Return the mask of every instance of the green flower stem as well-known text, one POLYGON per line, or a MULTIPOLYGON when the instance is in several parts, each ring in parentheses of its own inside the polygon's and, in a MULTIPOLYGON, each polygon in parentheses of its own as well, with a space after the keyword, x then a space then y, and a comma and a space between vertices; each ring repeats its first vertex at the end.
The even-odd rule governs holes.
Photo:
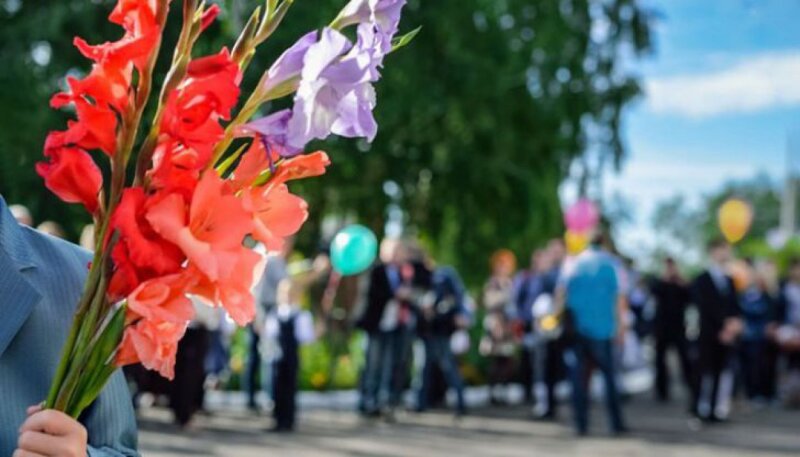
POLYGON ((45 403, 45 408, 50 408, 54 407, 56 398, 68 370, 76 341, 81 322, 86 312, 92 297, 93 297, 98 286, 99 273, 100 269, 99 264, 102 257, 100 251, 97 251, 94 256, 92 264, 85 284, 83 293, 77 308, 70 331, 62 351, 61 359, 58 366, 45 403))
POLYGON ((91 303, 88 312, 80 322, 80 327, 78 336, 69 369, 59 390, 59 392, 54 403, 53 408, 65 412, 70 400, 75 393, 75 388, 78 383, 83 372, 91 349, 89 346, 94 337, 93 332, 97 316, 105 298, 105 293, 106 279, 102 278, 91 303))

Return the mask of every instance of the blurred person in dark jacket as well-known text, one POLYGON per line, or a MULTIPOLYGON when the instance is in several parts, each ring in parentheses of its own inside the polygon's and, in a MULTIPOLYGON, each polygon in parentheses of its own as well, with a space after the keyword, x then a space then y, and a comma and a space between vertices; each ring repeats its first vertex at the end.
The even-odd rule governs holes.
POLYGON ((700 419, 709 422, 718 422, 726 420, 730 411, 730 404, 734 381, 731 365, 735 344, 742 330, 742 324, 734 282, 726 273, 726 264, 732 260, 731 246, 723 240, 715 240, 708 244, 709 263, 705 271, 698 275, 692 283, 692 301, 698 308, 700 324, 700 331, 698 341, 699 348, 697 398, 695 412, 700 419))
POLYGON ((434 270, 432 278, 431 291, 426 294, 421 303, 419 333, 424 343, 425 357, 421 384, 418 394, 417 410, 421 412, 427 409, 435 368, 440 369, 446 383, 456 393, 456 414, 460 416, 466 413, 464 394, 464 385, 455 356, 451 347, 451 336, 459 329, 466 328, 469 323, 469 312, 466 308, 464 286, 456 270, 451 267, 439 267, 434 270))
POLYGON ((402 240, 386 239, 381 244, 381 262, 372 269, 367 294, 366 307, 356 323, 357 327, 365 331, 368 336, 365 367, 362 374, 360 410, 367 415, 379 415, 382 409, 389 415, 398 404, 407 379, 410 345, 417 319, 416 301, 421 292, 430 287, 430 273, 421 261, 412 261, 407 243, 402 240))
POLYGON ((673 258, 668 257, 664 260, 663 271, 661 277, 653 279, 650 285, 650 290, 656 302, 655 315, 653 325, 655 344, 655 391, 657 400, 664 402, 670 399, 670 372, 667 357, 669 351, 674 349, 679 359, 682 376, 686 387, 691 395, 694 390, 692 378, 692 369, 689 354, 689 347, 686 334, 685 313, 690 301, 690 294, 689 285, 683 277, 676 263, 673 258))

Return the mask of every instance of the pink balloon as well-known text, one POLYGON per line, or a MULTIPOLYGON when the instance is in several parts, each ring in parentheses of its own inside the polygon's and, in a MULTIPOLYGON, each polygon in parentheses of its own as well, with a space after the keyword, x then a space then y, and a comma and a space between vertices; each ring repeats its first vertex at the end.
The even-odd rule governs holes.
POLYGON ((577 232, 581 232, 593 229, 599 221, 599 213, 594 203, 587 199, 581 198, 565 212, 564 218, 567 229, 577 232))

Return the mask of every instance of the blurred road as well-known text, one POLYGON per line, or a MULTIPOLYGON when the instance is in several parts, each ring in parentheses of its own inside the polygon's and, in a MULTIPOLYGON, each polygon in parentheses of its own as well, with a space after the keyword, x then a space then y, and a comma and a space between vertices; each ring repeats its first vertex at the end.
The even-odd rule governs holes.
POLYGON ((446 411, 425 414, 401 413, 396 424, 361 419, 350 410, 349 401, 338 401, 334 395, 327 406, 314 401, 302 412, 298 432, 292 435, 279 435, 268 432, 269 418, 244 411, 239 405, 229 405, 211 415, 198 416, 191 431, 181 432, 172 425, 170 412, 161 408, 148 408, 140 412, 140 449, 146 457, 211 456, 242 457, 274 455, 298 457, 353 456, 410 457, 523 456, 681 456, 784 456, 800 454, 800 413, 775 408, 754 410, 739 404, 730 424, 706 427, 688 419, 678 402, 666 406, 655 403, 643 393, 627 403, 625 410, 632 433, 624 438, 612 438, 607 435, 603 404, 595 402, 593 409, 591 437, 579 439, 573 435, 569 420, 569 408, 563 404, 559 423, 534 422, 527 419, 528 408, 520 406, 473 409, 470 415, 457 423, 446 411))

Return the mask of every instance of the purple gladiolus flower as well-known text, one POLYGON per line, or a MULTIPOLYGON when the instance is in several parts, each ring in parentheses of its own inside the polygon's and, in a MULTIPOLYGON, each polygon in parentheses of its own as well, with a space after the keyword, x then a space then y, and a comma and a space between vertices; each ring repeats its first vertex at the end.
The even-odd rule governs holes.
POLYGON ((370 85, 377 64, 370 49, 365 47, 353 46, 346 37, 336 30, 328 28, 322 30, 319 42, 310 48, 306 55, 300 83, 288 128, 288 143, 297 148, 313 139, 324 139, 331 133, 352 137, 362 136, 371 141, 377 132, 377 126, 372 115, 375 102, 374 91, 370 85))
MULTIPOLYGON (((351 0, 343 9, 340 13, 338 22, 344 26, 359 23, 371 23, 377 28, 379 33, 387 36, 390 44, 392 38, 397 31, 402 9, 406 3, 406 0, 351 0)), ((386 50, 387 54, 390 48, 386 50)))
POLYGON ((372 84, 380 78, 379 70, 385 57, 391 50, 392 37, 397 31, 401 10, 407 0, 352 0, 337 18, 338 27, 358 23, 357 41, 354 45, 340 31, 326 27, 318 34, 314 32, 308 33, 282 54, 269 70, 266 85, 267 92, 298 76, 300 80, 292 109, 280 111, 242 126, 236 130, 236 136, 255 136, 282 156, 291 156, 301 152, 309 141, 327 138, 331 133, 347 137, 362 137, 372 142, 378 127, 373 115, 377 97, 372 84))
POLYGON ((287 138, 288 124, 292 114, 291 109, 285 109, 240 126, 235 131, 235 137, 253 136, 260 137, 265 144, 266 149, 275 151, 280 155, 284 157, 290 157, 296 155, 302 151, 304 144, 300 147, 295 147, 287 143, 287 138))
POLYGON ((305 56, 309 48, 317 42, 317 31, 312 31, 302 37, 293 45, 285 51, 281 55, 273 64, 268 71, 267 78, 264 89, 268 92, 283 83, 294 77, 299 76, 302 70, 305 56))

